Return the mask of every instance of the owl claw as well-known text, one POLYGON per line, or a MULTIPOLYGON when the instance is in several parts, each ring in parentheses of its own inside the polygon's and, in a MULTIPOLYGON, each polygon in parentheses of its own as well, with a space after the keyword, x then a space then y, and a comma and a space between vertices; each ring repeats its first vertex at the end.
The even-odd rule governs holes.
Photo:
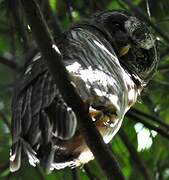
POLYGON ((89 114, 92 119, 96 124, 96 126, 103 126, 101 125, 107 126, 111 123, 115 121, 116 118, 117 120, 117 116, 116 111, 114 107, 109 107, 105 108, 101 110, 96 110, 94 109, 90 110, 89 114))
POLYGON ((96 126, 98 126, 107 125, 110 120, 110 118, 101 111, 100 110, 98 111, 97 109, 96 111, 92 111, 91 110, 90 115, 92 119, 96 124, 96 126))
POLYGON ((97 121, 103 117, 103 115, 102 111, 94 110, 93 110, 89 112, 89 114, 93 121, 97 121))

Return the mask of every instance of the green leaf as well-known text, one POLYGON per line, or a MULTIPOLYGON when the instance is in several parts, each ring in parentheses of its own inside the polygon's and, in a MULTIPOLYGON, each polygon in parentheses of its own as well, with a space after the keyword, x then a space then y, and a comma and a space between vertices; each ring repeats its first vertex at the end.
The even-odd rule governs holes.
POLYGON ((53 11, 56 11, 57 4, 57 0, 49 0, 50 5, 53 11))

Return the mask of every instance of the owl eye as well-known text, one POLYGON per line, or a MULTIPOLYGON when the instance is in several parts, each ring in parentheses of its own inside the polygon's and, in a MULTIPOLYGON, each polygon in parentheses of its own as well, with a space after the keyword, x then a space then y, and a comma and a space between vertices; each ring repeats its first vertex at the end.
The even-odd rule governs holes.
POLYGON ((115 25, 115 27, 120 27, 120 24, 116 22, 115 25))
POLYGON ((114 27, 119 29, 121 26, 119 22, 115 21, 112 22, 112 23, 114 27))
POLYGON ((112 21, 111 24, 108 24, 111 29, 112 32, 115 33, 120 30, 120 31, 123 30, 122 26, 119 22, 115 21, 112 21))

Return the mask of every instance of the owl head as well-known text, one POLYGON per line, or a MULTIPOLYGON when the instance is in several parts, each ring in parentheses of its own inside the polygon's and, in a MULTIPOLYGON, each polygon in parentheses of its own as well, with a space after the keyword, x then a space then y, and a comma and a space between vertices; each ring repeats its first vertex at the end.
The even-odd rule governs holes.
POLYGON ((141 20, 131 15, 127 12, 121 11, 107 11, 105 12, 98 13, 91 17, 88 23, 97 28, 111 44, 121 64, 125 70, 129 72, 135 82, 139 85, 144 86, 152 77, 156 71, 159 60, 157 50, 156 39, 153 33, 151 28, 141 20))

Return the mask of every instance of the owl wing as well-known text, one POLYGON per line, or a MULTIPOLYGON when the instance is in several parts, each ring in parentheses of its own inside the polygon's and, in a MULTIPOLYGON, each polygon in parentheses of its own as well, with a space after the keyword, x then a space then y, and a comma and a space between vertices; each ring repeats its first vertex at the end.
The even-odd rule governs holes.
MULTIPOLYGON (((84 26, 71 30, 67 37, 69 41, 67 48, 66 53, 68 59, 72 59, 76 60, 70 64, 72 65, 67 65, 68 71, 74 75, 73 78, 74 83, 78 92, 81 96, 84 102, 88 102, 90 106, 89 107, 94 110, 103 112, 103 120, 107 114, 112 114, 107 118, 113 119, 106 126, 106 131, 103 133, 99 126, 103 126, 103 123, 96 123, 96 125, 100 131, 103 136, 104 141, 107 143, 110 141, 120 128, 124 115, 129 108, 131 103, 132 104, 136 101, 138 92, 132 79, 127 71, 123 67, 120 63, 118 58, 111 44, 105 37, 101 32, 95 29, 87 28, 81 28, 86 26, 82 25, 84 26), (81 84, 81 80, 86 85, 81 84)), ((100 120, 106 124, 107 122, 100 120)))
POLYGON ((29 65, 24 72, 23 76, 18 84, 13 98, 12 107, 12 138, 13 142, 11 151, 10 162, 11 162, 10 167, 11 171, 15 171, 20 167, 21 151, 25 151, 28 157, 30 164, 34 165, 39 161, 36 156, 36 150, 41 146, 48 146, 51 142, 53 136, 59 139, 66 140, 70 138, 74 135, 76 127, 76 118, 74 113, 71 108, 67 106, 59 92, 59 91, 43 61, 40 54, 38 54, 29 65))
MULTIPOLYGON (((21 162, 21 152, 26 153, 30 164, 34 166, 40 161, 49 170, 53 162, 57 144, 57 140, 68 140, 75 134, 76 128, 76 118, 74 113, 71 108, 67 106, 62 97, 57 86, 54 82, 40 54, 37 54, 26 69, 20 81, 17 86, 13 100, 12 107, 12 136, 13 142, 11 150, 10 163, 10 167, 11 171, 15 171, 19 169, 21 162)), ((127 91, 123 76, 125 73, 120 65, 116 55, 111 46, 102 34, 91 28, 78 28, 76 27, 65 34, 62 40, 59 44, 59 48, 62 54, 65 65, 68 70, 78 92, 84 101, 89 103, 91 107, 96 109, 105 108, 112 104, 116 109, 116 114, 123 114, 126 104, 123 94, 127 91)), ((69 149, 66 149, 66 154, 73 154, 73 152, 69 152, 69 149)))

